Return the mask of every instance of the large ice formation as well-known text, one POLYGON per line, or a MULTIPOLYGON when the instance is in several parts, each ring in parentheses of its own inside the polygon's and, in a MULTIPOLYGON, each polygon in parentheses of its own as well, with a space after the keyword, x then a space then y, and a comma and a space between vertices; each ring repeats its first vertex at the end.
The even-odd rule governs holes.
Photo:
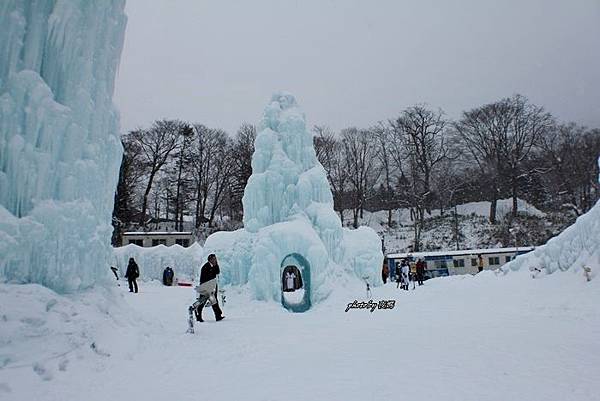
POLYGON ((208 238, 204 247, 205 255, 216 253, 220 261, 222 282, 233 284, 249 284, 256 299, 282 301, 282 275, 286 267, 295 266, 302 275, 304 300, 297 300, 296 311, 306 310, 312 304, 325 298, 346 273, 360 278, 368 276, 372 282, 378 276, 383 258, 380 240, 377 234, 366 226, 353 231, 344 228, 333 208, 333 199, 325 171, 317 159, 313 145, 313 137, 306 127, 305 118, 292 95, 287 93, 276 93, 266 107, 255 142, 255 150, 252 160, 253 173, 247 184, 243 198, 244 216, 244 228, 233 232, 218 232, 208 238))
MULTIPOLYGON (((503 271, 518 270, 525 268, 531 269, 535 268, 549 274, 559 271, 571 270, 574 274, 580 272, 586 267, 593 267, 591 277, 598 275, 598 267, 600 267, 600 200, 585 214, 579 217, 574 224, 570 226, 559 235, 549 240, 547 244, 536 248, 533 252, 520 256, 510 263, 503 266, 503 271)), ((600 167, 600 158, 598 162, 600 167)))
POLYGON ((127 268, 129 258, 133 256, 140 269, 140 276, 144 279, 149 279, 162 280, 163 270, 168 266, 174 269, 175 277, 182 281, 189 282, 193 280, 196 272, 206 261, 203 257, 203 249, 199 243, 195 243, 188 247, 183 247, 179 245, 166 246, 162 245, 146 248, 131 244, 120 247, 114 248, 114 257, 110 264, 118 268, 122 277, 125 273, 127 268))
POLYGON ((2 0, 0 7, 0 281, 39 283, 61 292, 69 292, 87 287, 105 278, 111 256, 110 242, 112 205, 122 151, 119 139, 118 115, 112 101, 114 82, 123 43, 126 20, 123 0, 2 0))

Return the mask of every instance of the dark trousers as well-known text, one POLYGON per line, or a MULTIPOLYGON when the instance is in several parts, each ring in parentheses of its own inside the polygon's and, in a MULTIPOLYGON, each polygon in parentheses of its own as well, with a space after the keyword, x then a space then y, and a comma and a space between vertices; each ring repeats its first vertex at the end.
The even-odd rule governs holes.
MULTIPOLYGON (((205 305, 209 298, 208 296, 204 295, 200 295, 197 299, 197 307, 194 312, 196 317, 196 321, 203 321, 202 316, 202 311, 205 305)), ((212 307, 216 320, 220 320, 222 317, 222 310, 219 308, 218 300, 212 307)))
POLYGON ((131 292, 139 293, 138 292, 138 287, 137 283, 136 278, 128 278, 129 290, 131 292), (135 292, 134 290, 135 288, 135 292))
POLYGON ((424 277, 423 273, 417 272, 417 277, 418 285, 423 285, 423 275, 424 277))

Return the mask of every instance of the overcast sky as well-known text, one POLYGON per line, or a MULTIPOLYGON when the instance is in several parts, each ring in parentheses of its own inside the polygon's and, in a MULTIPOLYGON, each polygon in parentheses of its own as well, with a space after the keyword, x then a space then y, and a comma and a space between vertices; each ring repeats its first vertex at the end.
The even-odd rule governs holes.
POLYGON ((355 1, 347 0, 127 0, 126 11, 129 19, 115 97, 124 131, 149 124, 159 118, 177 118, 221 128, 233 134, 242 122, 257 123, 273 91, 286 90, 294 93, 306 113, 309 125, 324 124, 337 130, 349 126, 365 127, 394 116, 408 106, 423 102, 442 109, 452 118, 458 117, 461 111, 517 93, 525 95, 533 102, 544 106, 560 119, 600 128, 600 0, 436 0, 355 1))

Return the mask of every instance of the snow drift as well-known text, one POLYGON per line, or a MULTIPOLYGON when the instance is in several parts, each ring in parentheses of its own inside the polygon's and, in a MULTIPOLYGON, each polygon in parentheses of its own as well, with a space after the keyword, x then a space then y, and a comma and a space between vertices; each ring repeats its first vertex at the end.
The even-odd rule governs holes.
POLYGON ((538 269, 548 274, 558 271, 571 270, 575 273, 582 272, 584 267, 592 268, 591 277, 597 276, 600 265, 600 200, 591 210, 577 219, 575 223, 560 234, 550 240, 544 245, 537 248, 532 252, 518 257, 513 261, 503 266, 503 271, 518 270, 523 268, 532 269, 538 269))
POLYGON ((115 76, 122 48, 125 28, 124 0, 50 0, 33 2, 25 0, 9 0, 0 2, 0 152, 0 243, 0 280, 21 283, 38 283, 63 293, 82 289, 109 277, 106 273, 111 255, 110 242, 112 205, 122 151, 119 138, 118 114, 112 103, 115 76))
POLYGON ((310 302, 315 303, 325 298, 331 291, 338 276, 349 273, 358 277, 369 276, 372 280, 378 275, 383 258, 379 237, 372 229, 365 227, 353 231, 343 228, 340 220, 333 208, 333 198, 324 169, 317 159, 313 145, 313 137, 306 128, 305 117, 290 93, 276 93, 266 107, 255 142, 255 151, 252 158, 253 173, 246 186, 243 199, 244 213, 244 229, 233 232, 219 232, 210 236, 204 245, 205 256, 211 253, 217 254, 221 267, 221 279, 224 284, 249 284, 255 299, 279 301, 281 296, 281 272, 284 262, 294 259, 299 264, 310 285, 310 302))

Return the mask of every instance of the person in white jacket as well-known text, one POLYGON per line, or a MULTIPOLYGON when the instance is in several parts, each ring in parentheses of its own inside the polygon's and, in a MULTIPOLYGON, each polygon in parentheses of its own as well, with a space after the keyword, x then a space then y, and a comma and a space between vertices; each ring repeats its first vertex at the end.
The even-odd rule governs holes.
POLYGON ((404 291, 409 289, 410 279, 410 268, 408 262, 405 260, 403 260, 401 267, 402 279, 403 283, 403 287, 404 291))

